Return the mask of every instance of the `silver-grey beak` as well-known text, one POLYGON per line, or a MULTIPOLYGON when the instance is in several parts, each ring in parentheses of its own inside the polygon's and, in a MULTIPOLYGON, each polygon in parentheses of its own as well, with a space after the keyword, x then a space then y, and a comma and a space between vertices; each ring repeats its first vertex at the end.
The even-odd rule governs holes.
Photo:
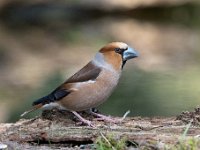
POLYGON ((132 48, 128 47, 128 48, 125 52, 124 50, 123 56, 123 60, 126 61, 133 58, 137 57, 140 55, 132 48))

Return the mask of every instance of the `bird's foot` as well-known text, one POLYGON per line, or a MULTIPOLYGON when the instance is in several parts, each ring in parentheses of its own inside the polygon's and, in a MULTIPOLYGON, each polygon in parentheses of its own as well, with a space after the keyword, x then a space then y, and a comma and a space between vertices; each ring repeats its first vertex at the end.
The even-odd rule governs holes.
POLYGON ((109 122, 114 123, 120 123, 124 120, 121 119, 113 118, 109 116, 104 116, 106 115, 101 114, 91 111, 90 112, 93 116, 97 117, 96 120, 109 122))
POLYGON ((71 111, 81 122, 82 123, 83 123, 91 127, 95 127, 92 123, 91 121, 87 120, 80 115, 75 111, 71 111))

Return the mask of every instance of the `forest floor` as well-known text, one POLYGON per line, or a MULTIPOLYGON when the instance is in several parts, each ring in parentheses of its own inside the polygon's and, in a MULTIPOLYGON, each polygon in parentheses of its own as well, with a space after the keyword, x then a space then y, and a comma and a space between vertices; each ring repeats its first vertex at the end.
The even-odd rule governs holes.
POLYGON ((92 120, 92 122, 95 127, 90 127, 78 124, 76 120, 71 113, 55 110, 47 111, 43 112, 41 116, 31 119, 21 119, 15 123, 10 123, 0 124, 0 147, 6 145, 10 150, 23 149, 36 149, 40 150, 47 149, 112 149, 175 149, 191 149, 193 148, 200 149, 200 141, 199 137, 200 133, 199 123, 200 117, 200 108, 196 108, 193 112, 182 112, 179 116, 166 118, 156 117, 149 118, 145 117, 126 117, 121 123, 107 123, 103 121, 99 121, 86 114, 82 114, 85 118, 92 120))

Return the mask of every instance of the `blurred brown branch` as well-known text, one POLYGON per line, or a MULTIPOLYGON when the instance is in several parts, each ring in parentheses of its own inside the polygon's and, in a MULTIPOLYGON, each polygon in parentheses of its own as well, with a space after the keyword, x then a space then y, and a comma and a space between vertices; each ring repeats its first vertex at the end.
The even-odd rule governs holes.
POLYGON ((164 1, 156 0, 151 0, 135 1, 125 0, 117 1, 117 3, 114 1, 103 0, 96 2, 89 0, 82 1, 78 2, 68 1, 70 2, 62 1, 57 2, 53 1, 29 1, 19 0, 17 1, 10 1, 6 3, 1 3, 0 20, 14 27, 22 27, 28 25, 37 25, 41 26, 42 25, 49 26, 53 25, 54 26, 70 25, 83 22, 88 22, 89 20, 93 20, 97 19, 101 17, 110 16, 126 16, 138 18, 142 19, 143 18, 147 19, 150 18, 161 18, 165 19, 166 15, 170 16, 171 12, 179 6, 195 5, 195 1, 185 0, 169 0, 171 1, 163 0, 164 1), (165 12, 159 10, 161 9, 165 12))

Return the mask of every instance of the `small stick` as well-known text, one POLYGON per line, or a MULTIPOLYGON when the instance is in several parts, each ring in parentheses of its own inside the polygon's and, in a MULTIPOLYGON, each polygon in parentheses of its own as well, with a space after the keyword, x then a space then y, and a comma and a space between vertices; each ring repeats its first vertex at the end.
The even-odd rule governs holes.
POLYGON ((126 111, 126 112, 120 120, 121 121, 122 121, 127 117, 130 112, 130 110, 126 111))
POLYGON ((105 136, 100 132, 101 135, 106 142, 111 146, 113 150, 116 150, 115 146, 114 148, 113 146, 105 136))

